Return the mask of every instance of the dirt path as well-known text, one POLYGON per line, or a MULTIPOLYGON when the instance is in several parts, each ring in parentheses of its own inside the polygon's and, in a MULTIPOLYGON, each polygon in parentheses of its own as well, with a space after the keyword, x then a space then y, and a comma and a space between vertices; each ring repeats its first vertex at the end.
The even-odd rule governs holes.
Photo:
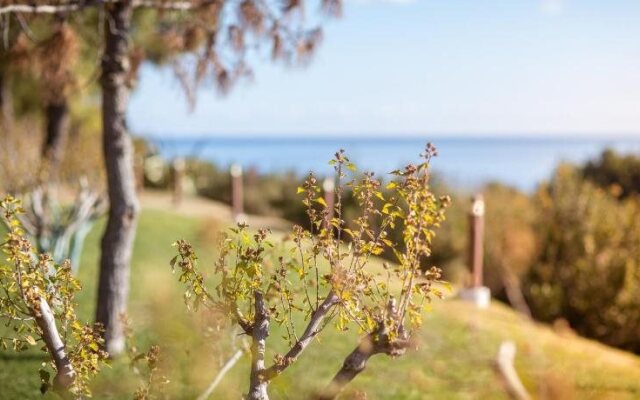
MULTIPOLYGON (((195 217, 211 217, 227 223, 233 223, 231 208, 227 205, 223 203, 200 197, 190 196, 186 196, 179 206, 173 205, 171 193, 163 191, 152 190, 146 189, 140 196, 140 200, 143 208, 158 210, 170 210, 185 215, 195 217)), ((245 221, 253 228, 265 227, 278 231, 286 230, 291 226, 290 222, 280 218, 251 215, 247 215, 245 221)))

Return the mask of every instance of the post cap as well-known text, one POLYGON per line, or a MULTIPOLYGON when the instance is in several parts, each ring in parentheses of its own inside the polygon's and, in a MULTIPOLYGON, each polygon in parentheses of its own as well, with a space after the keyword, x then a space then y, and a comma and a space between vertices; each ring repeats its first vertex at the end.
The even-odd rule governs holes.
POLYGON ((485 212, 485 203, 482 194, 478 193, 473 197, 472 204, 471 213, 473 216, 480 217, 484 216, 485 212))
POLYGON ((242 166, 238 164, 232 164, 230 168, 230 173, 232 177, 238 177, 242 176, 243 171, 242 170, 242 166))
POLYGON ((328 177, 324 179, 322 186, 324 191, 326 192, 330 192, 335 190, 335 183, 333 178, 328 177))

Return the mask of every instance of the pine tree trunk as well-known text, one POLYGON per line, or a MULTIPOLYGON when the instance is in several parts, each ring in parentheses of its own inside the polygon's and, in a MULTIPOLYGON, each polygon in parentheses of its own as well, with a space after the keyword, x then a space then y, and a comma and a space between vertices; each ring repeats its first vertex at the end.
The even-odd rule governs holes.
POLYGON ((46 137, 42 149, 42 156, 46 163, 48 170, 48 175, 53 178, 57 177, 58 168, 63 154, 68 128, 69 112, 66 99, 62 98, 60 101, 46 105, 45 110, 46 137))
POLYGON ((103 101, 102 105, 103 119, 103 148, 107 174, 108 192, 110 205, 107 225, 102 240, 102 248, 97 307, 96 321, 103 324, 105 329, 105 348, 111 356, 116 356, 124 350, 125 340, 120 316, 125 312, 129 288, 130 264, 139 208, 135 190, 135 175, 133 161, 133 143, 127 131, 125 117, 129 94, 129 90, 126 79, 129 69, 129 48, 128 43, 132 11, 130 3, 125 1, 106 5, 107 11, 104 28, 105 42, 101 81, 103 101))

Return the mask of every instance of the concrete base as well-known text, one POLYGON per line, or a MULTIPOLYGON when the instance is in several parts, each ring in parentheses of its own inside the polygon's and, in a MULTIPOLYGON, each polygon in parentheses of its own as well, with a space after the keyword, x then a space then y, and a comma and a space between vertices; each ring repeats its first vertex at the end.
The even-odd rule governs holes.
POLYGON ((481 309, 485 309, 489 307, 491 302, 491 293, 489 288, 484 286, 480 287, 467 288, 463 289, 459 292, 460 299, 471 302, 481 309))

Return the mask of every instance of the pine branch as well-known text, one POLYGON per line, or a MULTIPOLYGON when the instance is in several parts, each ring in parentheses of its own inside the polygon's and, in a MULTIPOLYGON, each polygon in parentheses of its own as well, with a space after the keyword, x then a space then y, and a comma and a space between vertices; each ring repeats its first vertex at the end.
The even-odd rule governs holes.
MULTIPOLYGON (((96 7, 111 3, 117 3, 123 0, 92 0, 90 1, 73 1, 63 4, 41 4, 41 5, 26 3, 12 4, 0 7, 0 14, 7 14, 11 13, 20 14, 53 14, 66 13, 80 11, 86 8, 96 7)), ((131 0, 131 8, 150 8, 171 11, 189 11, 198 9, 212 2, 213 1, 167 1, 145 0, 131 0)))

